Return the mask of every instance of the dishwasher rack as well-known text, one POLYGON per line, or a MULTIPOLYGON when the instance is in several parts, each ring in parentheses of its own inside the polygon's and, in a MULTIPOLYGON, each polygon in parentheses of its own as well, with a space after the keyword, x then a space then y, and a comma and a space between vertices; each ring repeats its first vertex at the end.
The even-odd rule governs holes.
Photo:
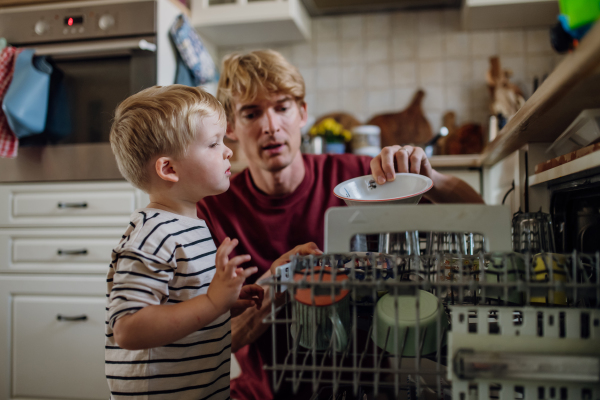
POLYGON ((291 262, 277 269, 276 275, 259 283, 274 287, 271 312, 262 322, 271 325, 273 358, 265 361, 276 391, 285 383, 297 391, 301 385, 309 385, 315 394, 325 386, 332 388, 334 400, 340 387, 351 387, 354 397, 366 387, 375 397, 386 394, 387 398, 478 399, 600 399, 600 254, 545 254, 537 255, 503 252, 481 253, 474 255, 440 253, 425 255, 390 255, 379 253, 341 253, 318 256, 293 256, 291 262), (414 324, 410 326, 399 325, 400 299, 403 303, 409 298, 413 299, 414 324), (394 322, 382 328, 383 317, 378 317, 377 304, 386 296, 393 309, 394 322), (435 321, 420 319, 425 297, 434 298, 440 311, 435 313, 435 321), (325 323, 317 324, 318 300, 329 297, 328 318, 325 323), (308 315, 296 299, 301 291, 309 294, 308 315), (349 313, 349 322, 342 330, 333 328, 342 313, 349 313), (313 341, 299 345, 304 335, 312 335, 313 341), (318 347, 318 336, 328 340, 325 346, 318 347), (346 296, 350 299, 347 305, 337 307, 346 296), (286 296, 274 294, 287 290, 286 296))

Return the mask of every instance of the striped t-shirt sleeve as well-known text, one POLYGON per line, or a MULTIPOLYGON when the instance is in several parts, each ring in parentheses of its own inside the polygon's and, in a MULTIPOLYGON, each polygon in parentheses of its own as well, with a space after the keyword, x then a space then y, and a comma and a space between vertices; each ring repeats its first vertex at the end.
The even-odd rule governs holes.
POLYGON ((124 251, 119 254, 113 266, 112 276, 108 277, 110 287, 112 278, 112 287, 109 292, 108 313, 108 323, 112 330, 116 321, 123 316, 133 313, 147 306, 165 304, 169 297, 169 282, 175 274, 172 267, 163 263, 158 259, 142 252, 132 251, 124 251))

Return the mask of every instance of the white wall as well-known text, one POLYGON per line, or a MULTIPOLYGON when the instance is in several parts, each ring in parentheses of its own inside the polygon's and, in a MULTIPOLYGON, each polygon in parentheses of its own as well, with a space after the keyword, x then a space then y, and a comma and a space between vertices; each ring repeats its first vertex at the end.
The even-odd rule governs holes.
POLYGON ((306 82, 308 104, 311 115, 316 116, 333 111, 348 111, 364 122, 376 113, 399 111, 405 107, 419 86, 425 90, 424 110, 434 130, 439 129, 443 113, 451 109, 457 113, 458 123, 473 121, 487 125, 489 96, 485 82, 485 74, 489 66, 489 56, 499 55, 503 66, 512 69, 514 73, 513 81, 519 85, 528 97, 531 93, 534 77, 549 74, 561 58, 550 48, 548 30, 511 30, 466 32, 460 31, 459 10, 357 14, 345 16, 314 18, 312 41, 305 43, 272 46, 266 45, 245 47, 219 48, 220 58, 232 51, 270 47, 279 51, 300 69, 306 82))

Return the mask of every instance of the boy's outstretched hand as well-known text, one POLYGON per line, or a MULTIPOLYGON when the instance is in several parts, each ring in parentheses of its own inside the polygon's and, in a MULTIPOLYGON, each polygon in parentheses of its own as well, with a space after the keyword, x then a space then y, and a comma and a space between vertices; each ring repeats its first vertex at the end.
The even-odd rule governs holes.
POLYGON ((257 310, 261 309, 264 296, 264 290, 261 286, 254 284, 244 285, 241 289, 240 293, 239 298, 236 302, 231 308, 231 317, 235 317, 241 314, 248 308, 255 306, 257 310))
MULTIPOLYGON (((260 299, 252 300, 254 296, 258 296, 255 290, 251 289, 240 296, 245 279, 258 271, 258 267, 252 267, 245 269, 239 267, 241 264, 250 260, 250 255, 240 255, 229 259, 229 255, 238 244, 238 240, 234 239, 226 238, 217 250, 216 257, 216 271, 207 291, 207 296, 215 308, 218 313, 223 314, 231 309, 235 305, 239 298, 244 301, 248 301, 255 305, 257 300, 262 303, 262 293, 260 299)), ((236 312, 238 310, 231 310, 236 312)))

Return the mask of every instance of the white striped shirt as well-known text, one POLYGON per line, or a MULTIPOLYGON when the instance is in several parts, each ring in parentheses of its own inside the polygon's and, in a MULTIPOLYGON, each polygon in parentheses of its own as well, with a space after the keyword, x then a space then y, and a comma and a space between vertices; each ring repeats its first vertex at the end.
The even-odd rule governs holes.
POLYGON ((215 272, 215 260, 216 246, 204 221, 154 209, 145 208, 137 211, 133 214, 128 228, 113 253, 107 280, 107 295, 105 368, 112 399, 195 399, 223 400, 229 398, 231 332, 229 311, 204 328, 168 345, 149 349, 132 351, 119 348, 114 340, 113 329, 116 320, 150 305, 175 304, 206 293, 215 272))

